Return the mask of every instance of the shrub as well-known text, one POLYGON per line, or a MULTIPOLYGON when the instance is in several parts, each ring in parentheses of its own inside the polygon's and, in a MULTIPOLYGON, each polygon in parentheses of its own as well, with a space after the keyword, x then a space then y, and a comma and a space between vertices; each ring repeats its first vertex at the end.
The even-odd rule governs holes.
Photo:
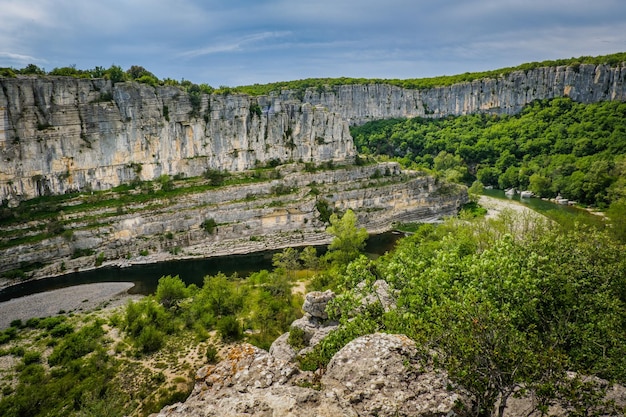
POLYGON ((228 173, 218 170, 212 169, 208 169, 203 173, 203 177, 208 180, 210 185, 219 186, 223 184, 225 180, 228 176, 228 173))
POLYGON ((23 356, 23 359, 24 365, 29 365, 35 363, 39 363, 41 360, 41 354, 40 352, 32 351, 26 351, 23 356))
POLYGON ((305 339, 305 334, 304 330, 298 327, 291 327, 289 333, 288 344, 296 350, 300 350, 304 348, 308 345, 305 339))
POLYGON ((294 191, 293 190, 293 189, 284 184, 281 183, 274 186, 271 189, 272 194, 276 195, 277 196, 289 194, 294 191))
POLYGON ((95 264, 96 267, 101 266, 106 259, 106 258, 104 254, 105 253, 101 253, 96 257, 95 264))
POLYGON ((151 353, 159 350, 163 346, 164 342, 164 333, 158 330, 154 326, 150 325, 143 329, 139 335, 136 339, 136 345, 139 350, 144 353, 151 353))
POLYGON ((252 115, 256 115, 259 117, 263 116, 262 115, 262 110, 258 103, 252 103, 250 107, 250 114, 252 115))
POLYGON ((208 363, 212 364, 216 364, 220 359, 218 355, 218 351, 216 347, 212 344, 209 344, 206 351, 206 356, 208 363))
POLYGON ((178 275, 173 277, 169 275, 168 276, 164 276, 159 279, 155 296, 158 302, 166 308, 176 306, 179 301, 188 297, 188 291, 184 283, 178 275))
POLYGON ((51 317, 48 317, 40 319, 33 319, 32 323, 30 318, 27 322, 27 327, 35 327, 41 329, 45 329, 49 331, 56 327, 58 325, 64 322, 66 318, 62 316, 55 316, 51 317))
POLYGON ((217 230, 217 225, 216 221, 212 218, 209 218, 204 221, 201 226, 207 233, 212 234, 217 230))
POLYGON ((14 339, 17 335, 17 328, 13 327, 9 327, 2 332, 0 332, 0 344, 3 344, 8 342, 14 339))
POLYGON ((79 331, 68 336, 55 348, 48 359, 48 363, 52 366, 66 364, 71 361, 79 358, 95 350, 100 344, 100 340, 104 333, 102 328, 100 322, 95 322, 94 324, 84 327, 79 331))
POLYGON ((56 338, 62 337, 73 332, 74 330, 73 326, 67 323, 60 323, 50 330, 50 335, 53 337, 58 337, 56 338))
POLYGON ((241 339, 242 335, 242 331, 241 326, 238 320, 234 316, 225 316, 219 319, 216 326, 218 331, 223 339, 227 341, 235 341, 241 339))

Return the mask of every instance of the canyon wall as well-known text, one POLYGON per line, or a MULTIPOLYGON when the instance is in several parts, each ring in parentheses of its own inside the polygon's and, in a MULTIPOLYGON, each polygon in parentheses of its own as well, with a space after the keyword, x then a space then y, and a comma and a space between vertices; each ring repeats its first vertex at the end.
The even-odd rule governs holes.
POLYGON ((113 84, 103 79, 79 79, 63 77, 34 77, 0 78, 0 200, 19 200, 49 194, 61 194, 69 191, 107 189, 132 180, 152 180, 162 175, 198 176, 208 169, 241 171, 274 161, 324 162, 350 160, 356 155, 348 125, 379 119, 405 117, 439 117, 480 112, 514 114, 533 100, 567 96, 584 103, 626 99, 626 66, 585 65, 549 67, 525 71, 516 71, 500 77, 420 90, 405 89, 387 84, 348 85, 322 89, 309 89, 305 92, 285 91, 267 96, 252 97, 241 94, 190 94, 174 86, 155 87, 131 82, 113 84))
POLYGON ((346 121, 338 115, 305 103, 273 97, 251 97, 240 94, 223 95, 189 94, 176 87, 156 87, 132 82, 112 84, 104 79, 87 80, 64 77, 0 78, 0 200, 30 198, 42 195, 79 191, 108 189, 131 180, 152 180, 162 175, 198 176, 208 169, 241 171, 273 161, 325 162, 351 160, 355 151, 346 121))
MULTIPOLYGON (((575 66, 544 67, 526 71, 517 71, 495 78, 487 78, 446 86, 417 90, 407 89, 388 84, 359 84, 334 87, 325 91, 314 89, 307 90, 303 100, 314 105, 321 105, 333 112, 340 114, 352 125, 362 124, 372 120, 394 118, 429 117, 433 118, 482 112, 494 114, 516 114, 527 104, 538 99, 548 99, 558 97, 569 97, 576 102, 589 103, 604 101, 626 101, 626 63, 616 66, 583 64, 575 66)), ((283 99, 293 98, 294 92, 282 92, 283 99)))

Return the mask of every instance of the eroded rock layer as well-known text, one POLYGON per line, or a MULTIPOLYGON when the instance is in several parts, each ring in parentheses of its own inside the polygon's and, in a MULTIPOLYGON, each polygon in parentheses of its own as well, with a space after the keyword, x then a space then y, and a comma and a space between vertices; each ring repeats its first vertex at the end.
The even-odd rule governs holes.
MULTIPOLYGON (((173 259, 226 255, 297 246, 329 243, 331 238, 325 231, 326 225, 320 219, 321 206, 340 212, 351 209, 357 214, 359 226, 373 233, 389 230, 394 222, 431 222, 457 213, 460 206, 468 200, 465 187, 443 183, 420 172, 402 171, 395 162, 307 173, 302 171, 302 167, 284 166, 277 179, 256 183, 220 187, 204 191, 177 195, 173 198, 150 199, 123 206, 108 206, 74 213, 71 208, 84 203, 98 206, 97 196, 84 195, 68 202, 60 210, 55 222, 63 225, 68 232, 7 247, 0 252, 0 272, 14 270, 30 264, 43 264, 31 273, 33 277, 48 276, 110 264, 144 263, 173 259), (216 225, 209 231, 202 225, 210 218, 216 225)), ((34 220, 24 223, 0 227, 0 244, 39 235, 51 224, 51 220, 34 220)))
POLYGON ((291 160, 315 163, 350 160, 354 155, 354 147, 346 121, 341 117, 324 109, 294 100, 285 101, 276 97, 252 97, 240 94, 191 96, 177 87, 154 87, 130 82, 113 84, 103 79, 88 80, 65 77, 26 77, 12 79, 0 78, 0 199, 23 198, 76 191, 107 189, 132 180, 152 180, 162 175, 198 176, 208 169, 232 171, 242 171, 273 160, 283 162, 291 160))

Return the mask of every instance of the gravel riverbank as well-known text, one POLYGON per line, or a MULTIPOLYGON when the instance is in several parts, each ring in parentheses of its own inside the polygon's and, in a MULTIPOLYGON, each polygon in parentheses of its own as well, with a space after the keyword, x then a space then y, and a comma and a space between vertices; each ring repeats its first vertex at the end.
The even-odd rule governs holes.
POLYGON ((129 296, 128 291, 135 284, 128 282, 110 282, 79 285, 16 298, 0 303, 0 329, 8 328, 12 320, 19 319, 23 321, 36 317, 45 317, 57 315, 61 311, 66 313, 91 311, 100 307, 123 304, 129 296))

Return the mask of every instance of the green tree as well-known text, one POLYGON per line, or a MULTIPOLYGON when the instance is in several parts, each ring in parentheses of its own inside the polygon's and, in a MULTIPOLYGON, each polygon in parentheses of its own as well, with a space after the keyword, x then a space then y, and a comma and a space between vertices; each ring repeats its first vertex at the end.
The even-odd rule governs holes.
POLYGON ((215 317, 219 317, 233 315, 241 310, 243 300, 241 298, 235 282, 231 280, 224 274, 220 273, 213 276, 208 276, 204 278, 204 284, 194 301, 199 304, 203 309, 211 312, 215 317))
POLYGON ((178 275, 174 276, 167 275, 160 278, 158 284, 155 295, 156 300, 167 309, 173 307, 177 306, 180 301, 188 297, 188 291, 185 284, 178 275))
POLYGON ((365 228, 357 228, 356 224, 357 220, 356 216, 352 210, 347 210, 345 214, 340 218, 337 214, 330 215, 330 226, 326 228, 326 232, 332 235, 333 239, 328 248, 328 252, 327 257, 332 261, 340 265, 346 265, 351 261, 357 258, 364 248, 368 234, 365 228))
POLYGON ((300 259, 303 263, 305 268, 317 272, 320 267, 320 260, 317 254, 317 250, 311 246, 306 246, 300 254, 300 259))
POLYGON ((272 263, 274 267, 284 269, 289 276, 294 271, 300 268, 299 257, 300 257, 299 252, 295 249, 290 247, 286 248, 280 252, 275 253, 272 258, 272 263))
POLYGON ((611 231, 614 236, 618 239, 624 243, 626 243, 626 199, 620 199, 612 203, 606 213, 611 223, 611 231))
POLYGON ((549 178, 539 174, 535 173, 530 176, 529 181, 529 188, 532 192, 538 196, 543 197, 547 197, 551 196, 552 192, 552 184, 549 178))
POLYGON ((111 65, 106 71, 104 76, 105 78, 110 80, 114 84, 120 82, 126 81, 127 80, 127 76, 120 66, 115 65, 111 65))

